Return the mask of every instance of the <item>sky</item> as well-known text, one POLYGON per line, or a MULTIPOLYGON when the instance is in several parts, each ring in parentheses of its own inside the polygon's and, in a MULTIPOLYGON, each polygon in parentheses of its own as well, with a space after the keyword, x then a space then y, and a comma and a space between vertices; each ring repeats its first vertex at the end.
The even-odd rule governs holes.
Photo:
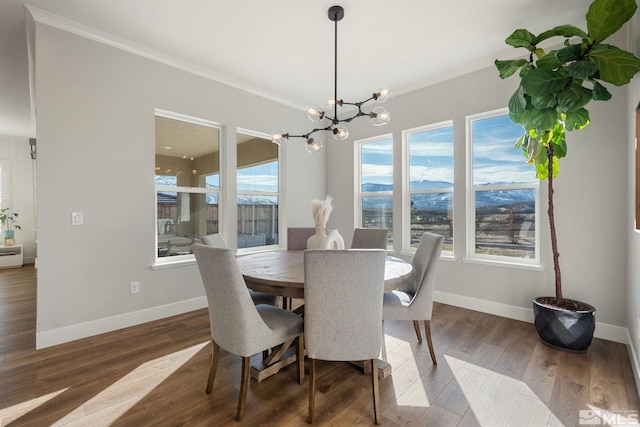
MULTIPOLYGON (((472 121, 473 148, 474 184, 478 185, 490 183, 519 183, 536 181, 534 167, 527 164, 521 150, 512 148, 522 132, 522 127, 511 122, 507 115, 472 121)), ((451 124, 409 134, 409 149, 410 181, 440 181, 453 183, 453 147, 454 129, 451 124)), ((392 184, 392 139, 382 140, 362 145, 362 183, 392 184)))

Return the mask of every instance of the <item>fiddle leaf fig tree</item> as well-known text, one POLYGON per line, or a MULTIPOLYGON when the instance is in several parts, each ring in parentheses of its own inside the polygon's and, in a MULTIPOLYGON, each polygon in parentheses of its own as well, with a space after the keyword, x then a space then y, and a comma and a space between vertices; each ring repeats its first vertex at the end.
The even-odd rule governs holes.
POLYGON ((524 132, 514 145, 522 149, 528 163, 535 164, 536 178, 548 180, 548 209, 555 274, 555 303, 562 308, 563 300, 554 214, 553 193, 553 180, 559 172, 559 160, 567 154, 565 132, 582 129, 590 123, 589 111, 585 108, 590 101, 608 101, 612 95, 601 82, 609 83, 619 86, 627 84, 640 69, 640 61, 634 54, 603 42, 617 31, 635 14, 637 7, 635 0, 594 0, 586 14, 587 32, 572 25, 562 25, 543 32, 537 36, 525 29, 517 29, 505 40, 508 45, 528 50, 528 58, 509 60, 496 60, 495 64, 502 79, 518 73, 520 80, 519 86, 508 102, 509 115, 512 121, 523 126, 524 132), (556 49, 547 51, 540 47, 541 43, 555 37, 564 38, 564 43, 556 49))

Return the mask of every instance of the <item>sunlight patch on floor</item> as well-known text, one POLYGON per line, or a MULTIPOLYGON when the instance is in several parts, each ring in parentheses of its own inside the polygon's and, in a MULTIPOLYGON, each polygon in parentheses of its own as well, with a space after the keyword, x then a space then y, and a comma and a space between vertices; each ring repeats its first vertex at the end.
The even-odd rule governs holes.
POLYGON ((0 410, 0 425, 6 425, 15 420, 36 409, 40 406, 59 395, 67 390, 66 388, 26 401, 1 409, 0 410))
MULTIPOLYGON (((92 396, 75 409, 62 417, 52 425, 57 426, 90 426, 110 425, 129 410, 206 346, 211 342, 207 341, 145 362, 126 374, 97 394, 92 396)), ((19 403, 10 407, 0 410, 0 425, 4 425, 25 415, 47 402, 62 395, 69 388, 66 388, 28 401, 19 403)))
MULTIPOLYGON (((91 425, 95 427, 102 425, 108 426, 129 410, 206 346, 210 343, 207 341, 155 359, 150 360, 142 364, 137 368, 128 373, 95 396, 83 403, 82 407, 87 416, 77 421, 77 425, 91 425), (145 381, 139 381, 144 377, 145 381)), ((66 424, 67 420, 63 418, 55 425, 75 426, 76 422, 66 424)))
MULTIPOLYGON (((524 381, 464 361, 463 367, 454 373, 454 378, 436 400, 452 399, 456 393, 462 393, 464 399, 459 402, 458 414, 469 418, 473 417, 481 425, 562 425, 559 419, 554 415, 545 402, 541 401, 524 381), (464 411, 465 406, 470 410, 464 411)), ((444 354, 443 360, 449 365, 462 362, 460 360, 444 354)))

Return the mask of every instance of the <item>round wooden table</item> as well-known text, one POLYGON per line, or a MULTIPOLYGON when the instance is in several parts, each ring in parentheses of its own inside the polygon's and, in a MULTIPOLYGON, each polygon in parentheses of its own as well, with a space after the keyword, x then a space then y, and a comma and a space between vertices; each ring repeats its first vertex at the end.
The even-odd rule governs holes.
MULTIPOLYGON (((256 291, 286 297, 304 299, 304 250, 277 250, 237 256, 237 263, 248 287, 256 291)), ((250 372, 253 379, 260 381, 276 373, 282 368, 297 360, 289 347, 292 341, 279 346, 265 360, 252 364, 250 372)), ((385 263, 385 292, 389 292, 397 288, 401 282, 412 273, 412 265, 404 260, 387 255, 385 263)), ((391 365, 383 360, 378 360, 378 378, 383 379, 391 375, 391 365)), ((365 372, 370 368, 360 362, 352 362, 364 368, 365 372)), ((293 311, 299 314, 302 313, 303 306, 293 311)))
MULTIPOLYGON (((277 250, 238 256, 237 260, 240 270, 244 277, 248 287, 256 291, 287 297, 304 299, 304 250, 277 250)), ((411 274, 412 268, 411 264, 401 259, 387 255, 385 265, 385 292, 389 292, 397 288, 399 284, 411 274)))

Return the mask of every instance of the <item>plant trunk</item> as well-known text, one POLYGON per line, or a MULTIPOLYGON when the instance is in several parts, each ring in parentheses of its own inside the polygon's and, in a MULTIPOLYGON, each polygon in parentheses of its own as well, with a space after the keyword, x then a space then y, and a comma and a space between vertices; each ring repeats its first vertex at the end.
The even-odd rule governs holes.
POLYGON ((551 240, 553 256, 555 276, 555 285, 556 303, 561 304, 563 300, 561 282, 561 275, 559 261, 559 254, 557 244, 556 230, 555 226, 554 209, 553 196, 554 192, 553 187, 553 142, 550 141, 547 151, 548 157, 548 213, 550 228, 551 240))

